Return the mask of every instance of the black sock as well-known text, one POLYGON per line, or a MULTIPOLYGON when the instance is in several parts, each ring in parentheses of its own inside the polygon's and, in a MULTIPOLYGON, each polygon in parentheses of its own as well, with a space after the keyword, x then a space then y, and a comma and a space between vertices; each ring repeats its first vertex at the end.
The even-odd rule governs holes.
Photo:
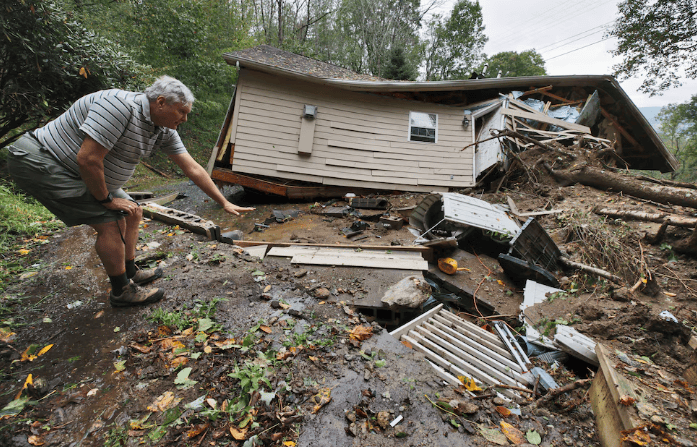
POLYGON ((137 269, 134 258, 130 260, 126 260, 125 262, 126 272, 127 276, 129 279, 135 276, 137 269))
POLYGON ((125 272, 123 274, 115 276, 109 276, 110 281, 112 286, 112 293, 117 296, 123 294, 123 288, 127 286, 130 281, 125 272))

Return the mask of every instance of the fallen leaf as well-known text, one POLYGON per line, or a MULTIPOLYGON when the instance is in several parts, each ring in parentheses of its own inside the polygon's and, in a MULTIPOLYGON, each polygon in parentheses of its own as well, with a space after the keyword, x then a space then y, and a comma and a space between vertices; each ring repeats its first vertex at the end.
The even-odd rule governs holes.
POLYGON ((89 397, 96 395, 98 393, 98 389, 97 388, 93 388, 88 392, 86 396, 89 397))
POLYGON ((458 376, 458 378, 462 383, 468 391, 472 392, 477 391, 482 391, 482 388, 479 387, 474 380, 474 379, 464 376, 458 376))
POLYGON ((208 345, 206 346, 204 346, 204 353, 208 354, 212 353, 212 347, 208 345))
POLYGON ((511 415, 511 411, 505 407, 501 406, 497 406, 496 409, 497 412, 502 415, 502 416, 507 417, 511 415))
POLYGON ((34 344, 30 345, 30 347, 29 345, 21 355, 20 360, 21 362, 28 361, 32 361, 38 357, 34 354, 38 348, 38 345, 34 344))
POLYGON ((216 400, 211 398, 207 398, 206 401, 211 408, 215 410, 217 407, 217 402, 216 400))
POLYGON ((410 349, 413 349, 413 346, 408 341, 404 340, 402 340, 401 343, 405 346, 410 349))
POLYGON ((102 317, 104 315, 104 311, 102 310, 98 312, 97 312, 94 317, 94 319, 98 319, 102 317))
POLYGON ((620 404, 624 406, 631 406, 635 404, 636 403, 636 399, 626 395, 622 395, 619 400, 619 404, 620 404))
POLYGON ((537 431, 533 430, 528 430, 526 433, 526 438, 529 443, 534 445, 538 445, 541 444, 541 436, 537 431))
POLYGON ((316 414, 321 408, 327 404, 332 401, 331 392, 331 388, 326 387, 319 390, 320 391, 310 399, 315 405, 312 411, 312 414, 316 414))
POLYGON ((272 287, 271 285, 267 285, 263 290, 263 293, 266 293, 270 291, 272 287))
POLYGON ((143 346, 136 343, 130 343, 129 347, 141 353, 146 354, 150 352, 151 352, 152 348, 150 347, 143 346))
POLYGON ((4 328, 0 328, 0 341, 7 343, 9 343, 12 339, 14 335, 17 335, 8 327, 2 327, 4 328))
POLYGON ((183 366, 187 364, 189 360, 187 357, 183 356, 179 356, 175 358, 174 358, 170 364, 170 368, 176 369, 183 366))
POLYGON ((33 378, 32 374, 28 374, 27 378, 26 378, 23 386, 17 394, 14 400, 18 400, 20 397, 22 393, 29 385, 33 385, 33 378))
POLYGON ((637 427, 630 430, 620 431, 623 436, 622 440, 633 443, 640 446, 648 445, 652 442, 648 432, 645 432, 643 427, 637 427))
POLYGON ((178 349, 183 349, 187 347, 182 343, 176 340, 169 338, 168 339, 162 340, 160 344, 161 349, 166 350, 170 350, 174 351, 178 349))
POLYGON ((500 424, 502 428, 502 431, 507 438, 513 443, 517 445, 525 443, 526 441, 525 437, 521 431, 516 428, 512 425, 501 420, 500 424))
POLYGON ((37 357, 38 357, 44 354, 50 350, 50 349, 55 345, 52 344, 48 345, 43 348, 38 352, 37 357))
POLYGON ((260 328, 259 329, 268 334, 270 334, 272 333, 272 329, 270 327, 261 325, 263 326, 258 327, 260 328))
POLYGON ((508 441, 505 435, 501 433, 498 429, 491 429, 487 428, 480 424, 478 427, 481 435, 488 441, 494 443, 498 445, 508 445, 508 441))
POLYGON ((289 447, 293 447, 297 444, 293 441, 285 441, 284 440, 283 445, 289 447))
POLYGON ((232 436, 235 440, 241 441, 246 439, 246 435, 247 429, 241 430, 235 427, 230 427, 230 432, 232 436))
POLYGON ((253 415, 250 411, 238 425, 239 429, 249 428, 250 423, 252 423, 254 419, 253 415))
POLYGON ((226 350, 236 346, 235 339, 225 339, 227 340, 220 341, 216 341, 215 340, 214 345, 220 349, 226 350))
POLYGON ((198 436, 205 431, 210 427, 210 424, 207 423, 203 424, 195 425, 192 429, 187 432, 187 437, 192 438, 198 436))
POLYGON ((674 381, 675 384, 684 388, 688 390, 690 389, 690 386, 686 381, 678 379, 674 381))
POLYGON ((32 435, 27 438, 28 443, 35 446, 40 446, 44 445, 44 443, 43 439, 38 436, 32 435))
POLYGON ((357 340, 361 341, 366 340, 372 337, 372 326, 356 326, 350 332, 350 339, 357 340))
POLYGON ((676 297, 677 295, 677 294, 669 292, 664 291, 663 293, 667 296, 672 297, 676 297))
POLYGON ((31 250, 26 249, 22 249, 18 250, 18 252, 20 255, 25 255, 31 252, 31 250))

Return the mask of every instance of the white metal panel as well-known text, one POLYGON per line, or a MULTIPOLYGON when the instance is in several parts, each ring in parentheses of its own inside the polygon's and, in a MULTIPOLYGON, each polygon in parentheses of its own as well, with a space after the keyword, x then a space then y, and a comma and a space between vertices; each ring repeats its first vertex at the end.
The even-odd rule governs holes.
POLYGON ((486 201, 456 193, 443 193, 443 208, 445 220, 467 225, 511 236, 517 235, 520 231, 518 225, 501 210, 486 201))
POLYGON ((524 290, 524 299, 520 306, 520 310, 523 311, 527 308, 543 302, 547 299, 547 293, 553 293, 562 292, 562 290, 544 285, 531 280, 527 280, 524 290))
MULTIPOLYGON (((475 146, 475 179, 484 171, 498 162, 503 161, 505 157, 501 148, 501 142, 497 139, 481 142, 475 146)), ((501 105, 499 104, 495 112, 484 119, 478 138, 480 140, 485 140, 491 137, 490 129, 501 130, 505 128, 504 123, 504 117, 501 111, 501 105)))

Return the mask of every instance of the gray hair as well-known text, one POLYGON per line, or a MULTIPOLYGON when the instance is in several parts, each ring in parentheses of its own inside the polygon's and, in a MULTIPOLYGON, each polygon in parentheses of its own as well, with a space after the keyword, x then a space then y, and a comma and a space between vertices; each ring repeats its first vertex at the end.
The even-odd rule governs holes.
POLYGON ((177 103, 188 105, 193 104, 195 97, 188 87, 185 86, 181 81, 169 76, 161 76, 149 87, 145 90, 145 94, 149 101, 155 101, 158 97, 163 96, 168 104, 177 103))

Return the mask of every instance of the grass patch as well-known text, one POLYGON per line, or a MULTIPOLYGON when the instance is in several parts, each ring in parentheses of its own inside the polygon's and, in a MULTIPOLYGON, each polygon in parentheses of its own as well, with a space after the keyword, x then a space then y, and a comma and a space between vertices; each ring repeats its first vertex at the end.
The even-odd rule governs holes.
POLYGON ((10 282, 14 280, 36 263, 36 259, 32 254, 33 248, 47 241, 45 235, 57 229, 65 227, 63 223, 55 218, 45 207, 32 198, 21 193, 9 182, 0 179, 0 291, 4 291, 10 282))

